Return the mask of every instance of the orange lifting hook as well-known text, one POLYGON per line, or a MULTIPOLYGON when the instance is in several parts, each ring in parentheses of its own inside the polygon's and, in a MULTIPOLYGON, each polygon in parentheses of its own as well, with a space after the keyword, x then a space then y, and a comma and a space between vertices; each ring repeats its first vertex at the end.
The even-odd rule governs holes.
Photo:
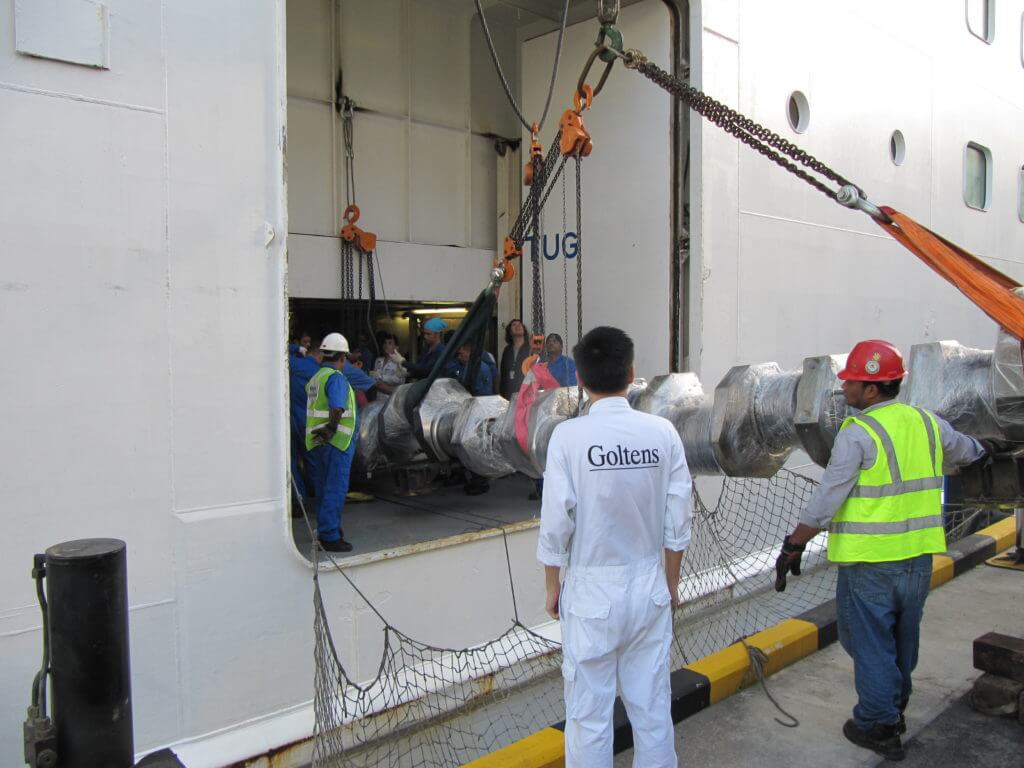
POLYGON ((360 216, 360 209, 355 204, 351 204, 343 211, 343 218, 346 222, 340 233, 342 239, 354 244, 359 250, 365 253, 370 253, 375 250, 377 238, 376 234, 366 231, 355 225, 360 216))
POLYGON ((511 260, 521 257, 522 253, 521 247, 520 249, 510 235, 505 237, 503 249, 503 258, 495 261, 494 266, 503 268, 504 272, 502 282, 510 282, 514 277, 516 273, 511 260))
POLYGON ((559 122, 561 131, 560 150, 563 155, 577 155, 581 157, 589 156, 593 148, 591 137, 584 125, 581 116, 582 111, 591 107, 593 96, 593 90, 589 84, 584 84, 582 93, 578 90, 574 93, 573 102, 574 108, 566 110, 559 122))
POLYGON ((538 138, 539 128, 538 123, 534 122, 531 125, 530 159, 524 166, 523 182, 524 186, 532 186, 534 178, 534 158, 543 159, 543 148, 538 138))

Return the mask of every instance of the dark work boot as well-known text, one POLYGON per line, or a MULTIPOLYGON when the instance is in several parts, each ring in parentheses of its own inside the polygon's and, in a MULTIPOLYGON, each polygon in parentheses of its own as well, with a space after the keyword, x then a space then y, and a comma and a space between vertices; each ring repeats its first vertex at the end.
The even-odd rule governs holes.
POLYGON ((323 550, 327 552, 338 553, 350 552, 353 548, 352 544, 348 542, 343 538, 332 541, 320 541, 320 545, 323 550))
POLYGON ((877 724, 868 730, 864 730, 858 727, 853 719, 848 719, 843 726, 843 734, 850 741, 859 746, 873 751, 889 760, 900 761, 904 759, 905 752, 898 733, 896 724, 890 725, 877 724))

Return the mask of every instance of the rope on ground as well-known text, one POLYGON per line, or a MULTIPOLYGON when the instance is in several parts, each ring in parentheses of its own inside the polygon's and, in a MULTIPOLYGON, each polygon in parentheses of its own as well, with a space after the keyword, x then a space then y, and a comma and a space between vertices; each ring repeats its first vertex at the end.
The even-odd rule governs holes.
POLYGON ((794 728, 799 726, 799 720, 784 709, 769 691, 765 678, 765 668, 768 662, 768 658, 764 651, 748 644, 745 638, 741 638, 741 642, 748 653, 749 669, 760 684, 767 698, 784 717, 788 718, 789 723, 774 717, 775 722, 784 727, 794 728))
POLYGON ((508 570, 509 583, 514 615, 514 620, 516 624, 520 624, 520 620, 518 611, 516 598, 508 544, 507 531, 503 525, 501 528, 505 550, 506 562, 508 570))

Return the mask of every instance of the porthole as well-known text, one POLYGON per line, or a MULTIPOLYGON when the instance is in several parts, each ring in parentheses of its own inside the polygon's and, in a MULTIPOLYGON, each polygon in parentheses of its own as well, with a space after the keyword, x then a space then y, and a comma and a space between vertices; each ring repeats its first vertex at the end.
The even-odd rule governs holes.
POLYGON ((810 114, 808 101, 805 95, 799 91, 794 91, 789 98, 787 110, 788 119, 791 127, 796 133, 803 133, 808 129, 810 114))
POLYGON ((974 142, 967 142, 964 153, 964 200, 969 207, 983 211, 988 209, 991 203, 992 191, 992 154, 988 148, 974 142))
POLYGON ((890 156, 894 165, 899 166, 904 163, 906 155, 906 146, 905 139, 901 131, 895 129, 890 138, 890 156))
POLYGON ((1021 222, 1024 222, 1024 166, 1022 166, 1019 173, 1018 208, 1018 215, 1021 222))
POLYGON ((983 42, 990 44, 994 41, 995 11, 995 0, 966 0, 965 4, 966 20, 969 32, 983 42))

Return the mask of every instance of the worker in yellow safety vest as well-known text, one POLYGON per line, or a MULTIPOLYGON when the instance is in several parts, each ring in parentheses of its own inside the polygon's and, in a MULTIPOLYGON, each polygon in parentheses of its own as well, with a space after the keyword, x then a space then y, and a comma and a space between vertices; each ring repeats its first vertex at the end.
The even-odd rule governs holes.
POLYGON ((314 473, 314 485, 318 496, 317 519, 317 537, 322 548, 329 552, 349 552, 354 547, 344 539, 341 520, 349 484, 352 459, 355 449, 355 440, 357 408, 354 390, 342 373, 349 347, 346 337, 339 333, 331 333, 324 337, 320 347, 322 358, 321 367, 306 385, 307 399, 305 441, 314 473))
POLYGON ((776 566, 776 590, 785 590, 787 574, 800 575, 800 561, 806 543, 823 529, 829 530, 827 558, 838 564, 837 609, 839 640, 853 660, 858 702, 842 730, 847 739, 894 761, 905 757, 900 735, 906 732, 904 715, 911 693, 911 675, 918 658, 920 624, 930 585, 932 554, 946 551, 941 502, 944 471, 976 462, 996 450, 995 444, 962 435, 932 412, 896 401, 905 372, 900 352, 888 341, 870 340, 856 343, 839 375, 847 404, 860 412, 844 421, 836 437, 829 462, 795 530, 785 538, 776 566))

